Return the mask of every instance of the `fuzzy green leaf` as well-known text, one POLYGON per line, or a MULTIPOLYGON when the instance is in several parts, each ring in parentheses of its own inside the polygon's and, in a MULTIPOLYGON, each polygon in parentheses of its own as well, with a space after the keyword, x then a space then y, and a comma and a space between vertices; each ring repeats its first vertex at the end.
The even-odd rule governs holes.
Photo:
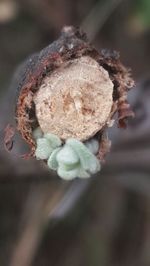
POLYGON ((80 168, 76 168, 72 170, 68 171, 67 172, 63 165, 62 165, 58 167, 58 171, 57 172, 60 177, 65 180, 72 180, 77 177, 78 177, 79 169, 80 168))
POLYGON ((35 153, 36 158, 38 159, 42 159, 43 160, 48 159, 50 155, 51 154, 53 149, 52 149, 48 140, 44 138, 38 138, 37 141, 37 147, 35 153))
POLYGON ((57 161, 62 164, 71 165, 77 164, 79 162, 79 158, 75 151, 69 146, 68 145, 64 145, 64 146, 57 155, 57 161))
POLYGON ((56 157, 61 148, 57 148, 54 150, 53 151, 50 156, 47 162, 48 167, 53 170, 57 170, 58 167, 58 163, 56 157))
POLYGON ((92 154, 97 154, 99 149, 99 144, 97 140, 96 139, 92 139, 90 140, 85 142, 86 147, 90 150, 90 152, 94 153, 92 154))
POLYGON ((41 128, 39 127, 37 127, 33 132, 33 137, 36 141, 38 138, 42 138, 43 133, 42 132, 41 128))
POLYGON ((54 149, 60 146, 61 146, 62 143, 59 137, 55 135, 50 133, 46 133, 45 135, 44 133, 44 138, 45 138, 49 141, 52 148, 54 149))
POLYGON ((100 169, 100 164, 98 160, 89 150, 84 144, 79 141, 75 139, 68 139, 66 142, 67 144, 73 148, 73 149, 78 155, 80 159, 81 165, 85 171, 88 171, 93 174, 99 171, 100 169))
POLYGON ((80 168, 78 175, 79 178, 90 178, 90 174, 83 169, 84 168, 80 168))

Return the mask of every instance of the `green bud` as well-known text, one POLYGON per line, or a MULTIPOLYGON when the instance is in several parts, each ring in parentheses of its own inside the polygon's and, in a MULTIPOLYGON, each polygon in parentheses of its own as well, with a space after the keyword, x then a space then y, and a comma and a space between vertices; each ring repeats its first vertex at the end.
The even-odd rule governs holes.
POLYGON ((62 143, 59 137, 55 135, 50 133, 46 133, 45 135, 44 133, 44 139, 45 137, 48 141, 49 139, 50 144, 53 149, 58 147, 61 146, 62 143))
POLYGON ((48 167, 53 170, 57 170, 58 166, 58 162, 56 158, 56 157, 58 153, 61 149, 62 148, 57 148, 54 150, 53 151, 50 156, 47 162, 48 167))
POLYGON ((63 148, 61 150, 57 155, 57 158, 58 162, 63 163, 61 164, 73 165, 79 162, 79 158, 77 154, 76 153, 73 148, 66 144, 65 144, 63 148))
POLYGON ((76 178, 77 176, 78 178, 79 168, 76 168, 72 170, 68 171, 66 171, 66 169, 62 166, 64 165, 62 165, 58 167, 58 171, 57 172, 60 177, 65 180, 72 180, 76 178))
POLYGON ((40 127, 37 127, 33 132, 33 138, 36 140, 40 138, 42 138, 43 134, 43 133, 40 127))
POLYGON ((90 140, 85 142, 86 147, 95 155, 98 153, 99 147, 99 143, 96 139, 92 139, 90 140))
POLYGON ((70 146, 71 146, 78 155, 80 159, 81 165, 84 170, 90 172, 92 174, 94 174, 100 170, 100 165, 99 161, 89 150, 83 143, 75 139, 69 139, 65 142, 70 146))
POLYGON ((53 150, 48 140, 44 138, 38 138, 37 141, 37 147, 35 153, 36 158, 39 159, 45 160, 48 159, 53 150))

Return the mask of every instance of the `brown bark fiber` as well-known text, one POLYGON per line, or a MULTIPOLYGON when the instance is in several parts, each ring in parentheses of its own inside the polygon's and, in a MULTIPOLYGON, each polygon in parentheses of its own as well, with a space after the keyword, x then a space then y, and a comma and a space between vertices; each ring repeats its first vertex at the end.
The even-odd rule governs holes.
MULTIPOLYGON (((106 51, 104 50, 99 53, 93 46, 88 43, 86 35, 79 30, 72 27, 64 27, 61 35, 58 40, 54 42, 40 52, 32 56, 26 63, 18 84, 18 88, 16 88, 18 92, 17 97, 16 106, 17 128, 20 132, 23 138, 31 147, 31 155, 34 155, 35 147, 35 142, 32 136, 33 129, 40 125, 36 115, 35 108, 34 98, 43 82, 43 80, 49 76, 53 75, 54 71, 58 71, 66 65, 66 63, 72 60, 78 60, 83 57, 88 57, 94 60, 103 70, 108 72, 110 80, 113 84, 113 102, 109 116, 103 124, 99 129, 99 139, 101 139, 104 131, 107 127, 110 120, 116 111, 118 112, 118 116, 119 126, 125 127, 126 118, 133 115, 133 114, 127 101, 127 92, 133 85, 133 81, 130 77, 130 71, 125 68, 120 62, 118 53, 106 51)), ((95 134, 98 130, 95 130, 91 135, 95 134)), ((103 145, 103 154, 105 153, 103 145)), ((101 150, 100 153, 103 157, 101 150)))

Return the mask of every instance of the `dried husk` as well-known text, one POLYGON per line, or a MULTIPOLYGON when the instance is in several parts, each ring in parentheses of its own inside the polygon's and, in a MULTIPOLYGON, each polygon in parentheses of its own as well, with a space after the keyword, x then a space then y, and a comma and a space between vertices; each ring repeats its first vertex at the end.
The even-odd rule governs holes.
MULTIPOLYGON (((46 78, 52 76, 54 72, 58 72, 65 67, 68 62, 75 60, 79 60, 83 57, 87 57, 96 62, 102 70, 108 73, 109 79, 113 84, 113 93, 112 97, 111 110, 105 121, 97 131, 97 129, 90 132, 90 127, 89 130, 90 134, 85 137, 76 136, 82 140, 92 137, 95 133, 100 141, 104 140, 104 132, 110 123, 114 113, 118 112, 118 123, 120 127, 125 127, 127 118, 134 115, 133 114, 127 101, 127 94, 129 89, 135 84, 130 76, 130 71, 121 64, 118 52, 110 52, 106 50, 99 52, 87 41, 86 35, 79 30, 72 27, 64 27, 61 35, 59 39, 35 55, 28 59, 24 67, 17 90, 16 110, 17 124, 17 128, 20 132, 23 138, 31 147, 31 155, 34 155, 36 144, 32 134, 33 131, 39 124, 36 114, 35 102, 35 96, 38 92, 46 78)), ((109 145, 102 145, 104 151, 99 151, 101 159, 105 153, 104 147, 109 145)), ((67 139, 67 135, 61 139, 67 139)), ((106 144, 106 138, 104 143, 106 144)))

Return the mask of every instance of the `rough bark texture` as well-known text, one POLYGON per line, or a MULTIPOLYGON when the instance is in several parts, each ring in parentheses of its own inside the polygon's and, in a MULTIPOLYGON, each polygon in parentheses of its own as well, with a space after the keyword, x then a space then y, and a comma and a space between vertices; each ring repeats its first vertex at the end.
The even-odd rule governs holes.
MULTIPOLYGON (((114 85, 113 96, 113 104, 110 116, 111 118, 115 112, 118 111, 118 118, 120 127, 125 127, 125 122, 126 118, 133 115, 127 102, 127 90, 133 86, 133 82, 130 77, 130 73, 120 62, 118 53, 115 52, 111 53, 107 51, 103 51, 99 54, 94 47, 89 44, 84 33, 80 32, 79 30, 72 27, 65 27, 62 32, 60 38, 44 49, 39 53, 34 55, 28 59, 20 76, 20 80, 18 82, 18 88, 15 89, 18 91, 16 105, 17 128, 20 132, 22 136, 31 147, 31 155, 33 155, 35 150, 35 142, 32 136, 32 131, 38 124, 35 112, 35 105, 33 99, 35 94, 38 90, 41 85, 44 78, 52 73, 66 62, 83 56, 88 56, 92 58, 97 61, 99 65, 108 71, 110 79, 111 79, 114 85)), ((103 132, 104 130, 107 125, 104 125, 103 132)), ((100 138, 103 136, 101 131, 100 138)))
MULTIPOLYGON (((129 121, 128 130, 118 130, 115 126, 111 130, 112 148, 106 163, 97 179, 94 179, 93 185, 85 196, 84 204, 82 199, 76 208, 72 210, 70 217, 67 216, 64 222, 55 224, 48 221, 48 226, 38 226, 46 209, 38 203, 43 200, 47 187, 52 191, 47 192, 48 201, 56 207, 53 198, 61 187, 59 178, 58 183, 59 187, 55 186, 56 178, 52 179, 51 173, 39 172, 39 162, 35 165, 33 160, 22 160, 17 157, 15 163, 13 153, 9 154, 1 150, 0 157, 0 179, 1 183, 0 190, 1 198, 0 202, 1 216, 0 237, 1 241, 0 256, 0 265, 8 266, 13 251, 20 259, 18 266, 22 266, 27 260, 32 259, 31 265, 40 266, 64 266, 86 266, 96 265, 115 266, 150 266, 150 260, 150 189, 150 165, 149 161, 150 155, 150 139, 149 135, 150 129, 150 82, 148 78, 135 89, 129 95, 132 107, 135 112, 135 118, 129 121), (29 243, 34 243, 35 231, 44 236, 36 246, 35 253, 29 243), (25 242, 24 253, 20 253, 20 245, 25 242), (27 227, 31 231, 26 239, 27 227), (36 213, 39 205, 39 215, 36 213), (9 161, 10 156, 13 162, 9 161)), ((26 23, 26 33, 21 27, 17 28, 17 23, 21 24, 20 20, 24 19, 24 15, 19 15, 19 21, 15 21, 15 32, 13 27, 10 32, 1 30, 0 55, 1 77, 8 81, 8 77, 17 63, 21 61, 24 56, 36 50, 52 38, 54 30, 49 30, 55 26, 55 37, 58 32, 58 25, 66 24, 67 20, 65 14, 70 17, 75 24, 79 24, 74 15, 77 9, 81 18, 81 5, 85 15, 87 11, 87 4, 92 10, 93 1, 53 1, 41 0, 18 0, 19 5, 30 5, 30 11, 34 13, 33 19, 39 22, 38 27, 41 36, 35 36, 36 29, 30 22, 26 23), (47 25, 48 32, 46 40, 39 21, 39 16, 51 21, 47 25), (41 3, 39 8, 37 3, 41 3), (44 12, 47 11, 47 17, 44 12), (31 33, 32 26, 34 29, 31 33), (10 64, 11 68, 7 69, 10 64)), ((134 70, 134 74, 138 79, 149 72, 149 35, 143 34, 138 40, 133 34, 127 35, 127 27, 130 10, 125 8, 126 5, 130 6, 132 1, 123 1, 122 13, 115 12, 115 14, 97 37, 96 41, 98 48, 102 43, 104 47, 117 47, 127 63, 134 70)), ((13 94, 17 85, 13 83, 13 87, 6 101, 2 100, 0 106, 1 110, 0 123, 1 129, 5 127, 5 124, 11 121, 8 98, 13 98, 13 94), (1 105, 5 106, 4 110, 1 105)), ((66 206, 80 189, 83 183, 79 180, 78 187, 73 187, 71 192, 66 199, 67 190, 64 193, 66 200, 66 206)), ((23 153, 19 146, 18 139, 13 147, 23 153)), ((63 213, 64 208, 60 205, 59 210, 63 213)), ((11 28, 9 22, 5 29, 11 28)), ((1 90, 5 87, 1 83, 1 90)), ((21 75, 18 74, 18 81, 21 75)))

